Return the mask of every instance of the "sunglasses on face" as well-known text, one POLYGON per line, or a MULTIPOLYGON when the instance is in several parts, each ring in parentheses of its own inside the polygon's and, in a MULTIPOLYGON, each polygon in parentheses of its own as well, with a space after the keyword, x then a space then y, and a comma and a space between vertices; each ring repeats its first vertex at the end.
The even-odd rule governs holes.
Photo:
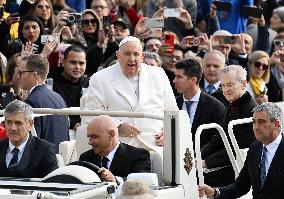
POLYGON ((274 45, 277 46, 284 46, 284 42, 280 40, 276 40, 278 39, 274 40, 274 45))
POLYGON ((97 24, 97 20, 95 19, 84 19, 81 21, 81 25, 82 25, 86 26, 90 24, 93 25, 97 24))
POLYGON ((50 6, 48 5, 37 5, 37 8, 41 9, 41 10, 45 8, 46 9, 48 9, 46 10, 50 9, 50 6))
POLYGON ((268 68, 269 66, 263 63, 256 61, 255 63, 254 61, 254 66, 259 69, 262 67, 262 70, 268 70, 268 68))

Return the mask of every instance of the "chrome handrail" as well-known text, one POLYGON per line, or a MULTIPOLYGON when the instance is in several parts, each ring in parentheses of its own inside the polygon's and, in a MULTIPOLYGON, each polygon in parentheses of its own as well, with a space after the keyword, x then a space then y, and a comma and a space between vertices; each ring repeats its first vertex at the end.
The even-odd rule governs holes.
POLYGON ((252 117, 248 118, 246 118, 234 120, 230 121, 228 125, 228 134, 230 139, 236 155, 236 160, 240 169, 243 165, 245 160, 243 158, 241 154, 240 149, 238 145, 235 137, 233 131, 233 126, 236 125, 240 124, 244 124, 252 122, 252 117), (238 157, 240 158, 237 158, 238 157))
MULTIPOLYGON (((73 110, 69 108, 58 109, 44 108, 32 108, 34 114, 44 114, 63 115, 74 115, 91 116, 108 115, 114 117, 121 117, 140 118, 149 118, 153 119, 162 120, 164 119, 164 116, 159 115, 140 112, 136 112, 118 111, 110 111, 90 110, 73 110)), ((1 110, 0 112, 3 116, 4 112, 5 111, 1 110)))
POLYGON ((218 124, 214 123, 209 123, 211 124, 206 124, 200 125, 197 129, 195 137, 195 149, 197 165, 197 169, 199 181, 199 184, 204 184, 204 179, 203 172, 201 155, 200 144, 200 137, 203 130, 214 128, 217 129, 221 136, 225 146, 225 148, 228 154, 229 158, 231 162, 236 175, 239 175, 240 169, 235 159, 231 148, 225 133, 222 127, 218 124))

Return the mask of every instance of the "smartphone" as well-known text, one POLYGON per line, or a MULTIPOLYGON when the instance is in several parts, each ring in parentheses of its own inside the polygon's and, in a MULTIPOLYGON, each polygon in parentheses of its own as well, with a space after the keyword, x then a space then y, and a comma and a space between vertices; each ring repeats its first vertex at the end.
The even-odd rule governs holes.
POLYGON ((266 86, 265 86, 262 92, 261 93, 261 94, 266 95, 268 90, 266 86))
POLYGON ((0 6, 0 20, 4 15, 4 7, 2 6, 0 6))
POLYGON ((228 2, 218 1, 213 1, 213 3, 217 8, 217 10, 222 11, 230 11, 232 8, 232 3, 228 2))
POLYGON ((164 17, 180 17, 180 10, 177 8, 165 8, 164 11, 164 17))
POLYGON ((284 62, 284 55, 281 55, 280 60, 282 62, 284 62))
POLYGON ((41 35, 41 42, 42 44, 49 43, 53 42, 55 39, 53 35, 41 35))
POLYGON ((253 7, 245 5, 244 7, 243 5, 241 12, 243 16, 252 17, 259 18, 261 17, 263 13, 263 9, 261 8, 253 7))
POLYGON ((171 49, 171 52, 170 52, 172 55, 174 48, 174 35, 172 34, 165 34, 164 37, 164 42, 165 44, 169 44, 171 49))
POLYGON ((150 28, 163 28, 164 26, 164 19, 162 18, 147 18, 146 20, 145 18, 144 24, 145 22, 145 27, 150 28))
POLYGON ((236 42, 236 37, 234 36, 221 36, 219 40, 220 44, 235 44, 236 42))
POLYGON ((163 33, 162 28, 150 28, 150 33, 148 35, 149 39, 151 37, 157 38, 161 38, 162 36, 162 31, 163 33))
POLYGON ((108 32, 109 29, 111 24, 112 24, 112 17, 110 16, 103 16, 103 27, 105 32, 108 32))

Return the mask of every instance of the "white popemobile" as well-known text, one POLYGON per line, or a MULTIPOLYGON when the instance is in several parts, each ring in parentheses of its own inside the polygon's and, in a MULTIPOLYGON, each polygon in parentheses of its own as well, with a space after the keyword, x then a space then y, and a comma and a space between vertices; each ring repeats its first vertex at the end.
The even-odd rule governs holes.
MULTIPOLYGON (((99 111, 88 111, 65 109, 61 110, 43 109, 33 109, 34 113, 41 114, 80 115, 91 116, 107 114, 111 116, 138 117, 149 117, 155 119, 164 120, 164 126, 165 140, 163 154, 163 159, 155 152, 151 153, 152 173, 129 174, 129 178, 141 178, 149 184, 152 194, 158 199, 198 199, 196 167, 198 172, 199 185, 204 183, 200 149, 200 134, 205 129, 212 128, 216 128, 221 135, 233 166, 237 177, 243 165, 246 154, 241 152, 232 133, 233 125, 251 122, 252 118, 247 118, 229 122, 229 134, 236 156, 234 157, 226 136, 222 128, 217 124, 206 124, 202 125, 197 129, 195 142, 196 150, 196 154, 194 154, 193 146, 187 114, 184 110, 176 111, 165 111, 164 117, 155 115, 140 113, 113 112, 99 111)), ((43 179, 22 179, 0 178, 0 198, 10 199, 76 199, 93 198, 97 199, 114 198, 120 194, 120 187, 113 183, 101 182, 97 174, 90 169, 94 165, 88 165, 77 161, 80 154, 90 148, 87 144, 86 127, 82 126, 77 131, 76 136, 76 140, 61 143, 58 156, 59 164, 59 168, 48 175, 43 179)), ((251 198, 251 193, 241 198, 251 198)), ((284 103, 277 103, 284 110, 284 103)))

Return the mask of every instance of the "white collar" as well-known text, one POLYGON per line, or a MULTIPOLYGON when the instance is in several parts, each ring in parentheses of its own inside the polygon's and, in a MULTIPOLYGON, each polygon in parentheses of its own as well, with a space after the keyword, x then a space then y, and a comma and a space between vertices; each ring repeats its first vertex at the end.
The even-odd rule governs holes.
MULTIPOLYGON (((267 151, 271 154, 275 154, 276 151, 278 147, 281 142, 282 138, 282 133, 280 132, 276 139, 271 143, 267 145, 266 144, 267 151)), ((263 146, 265 146, 264 144, 263 146)))
POLYGON ((119 146, 120 142, 118 142, 118 143, 114 149, 106 156, 111 163, 117 150, 119 146))
POLYGON ((200 98, 201 92, 200 88, 199 91, 190 99, 186 99, 184 95, 183 96, 184 103, 186 101, 198 102, 200 98))
MULTIPOLYGON (((216 90, 219 88, 221 82, 219 81, 214 84, 213 85, 216 90)), ((206 89, 209 84, 205 78, 204 79, 204 89, 206 89)))
MULTIPOLYGON (((19 149, 20 153, 23 153, 26 145, 29 138, 29 133, 26 139, 21 145, 17 147, 19 149)), ((11 142, 9 139, 9 149, 11 153, 13 149, 16 148, 11 142)))

